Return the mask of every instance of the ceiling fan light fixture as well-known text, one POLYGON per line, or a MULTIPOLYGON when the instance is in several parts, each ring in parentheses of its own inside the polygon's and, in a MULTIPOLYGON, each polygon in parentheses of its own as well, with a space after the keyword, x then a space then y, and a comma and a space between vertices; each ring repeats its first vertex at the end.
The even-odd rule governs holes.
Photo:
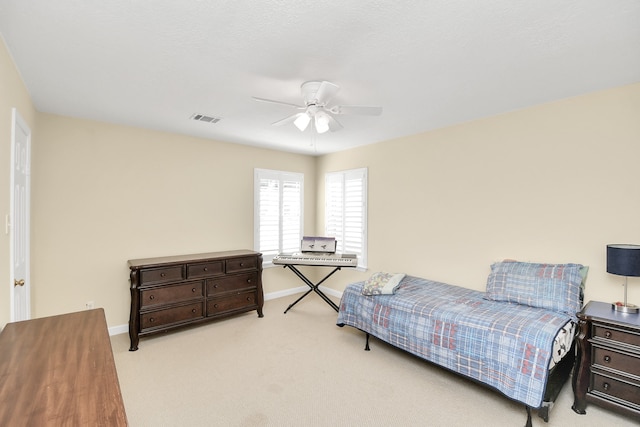
POLYGON ((298 117, 294 120, 294 124, 300 131, 304 131, 307 127, 311 119, 309 115, 306 113, 302 113, 298 115, 298 117))
POLYGON ((253 97, 256 101, 281 105, 294 108, 299 111, 271 124, 275 126, 288 125, 292 123, 304 133, 313 119, 312 131, 321 134, 329 131, 334 132, 344 129, 335 116, 347 114, 376 116, 382 114, 382 107, 377 107, 350 105, 329 105, 339 90, 339 86, 327 81, 307 81, 301 85, 301 91, 304 101, 304 105, 296 104, 263 98, 253 97))
POLYGON ((329 117, 326 113, 322 112, 318 112, 315 116, 315 125, 316 131, 320 134, 327 132, 329 129, 329 117))

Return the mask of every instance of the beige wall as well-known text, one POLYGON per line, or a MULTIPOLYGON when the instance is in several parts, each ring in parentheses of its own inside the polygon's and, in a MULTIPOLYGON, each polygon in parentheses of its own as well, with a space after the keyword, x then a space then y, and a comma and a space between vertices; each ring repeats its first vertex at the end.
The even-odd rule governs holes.
POLYGON ((0 312, 0 329, 10 320, 10 294, 11 290, 10 275, 10 236, 5 231, 5 215, 10 214, 10 190, 12 109, 15 107, 35 135, 34 126, 36 113, 26 89, 5 46, 4 42, 0 37, 0 183, 0 261, 0 312))
MULTIPOLYGON (((623 278, 606 273, 606 243, 640 243, 639 213, 640 209, 639 169, 640 149, 640 84, 635 84, 434 131, 325 156, 318 161, 318 207, 323 207, 324 182, 321 178, 325 172, 362 167, 369 167, 369 273, 352 272, 346 281, 366 278, 373 270, 404 272, 476 289, 484 289, 490 264, 504 258, 553 263, 576 262, 590 266, 585 298, 607 301, 621 300, 623 278)), ((629 278, 629 300, 640 305, 640 278, 629 278)), ((319 211, 317 230, 323 230, 323 213, 319 211)))
MULTIPOLYGON (((129 310, 128 259, 238 249, 253 249, 253 168, 282 169, 305 173, 305 225, 308 230, 315 225, 315 159, 310 157, 90 121, 45 114, 38 117, 38 137, 33 150, 33 224, 32 279, 35 317, 85 309, 85 302, 90 301, 105 309, 109 326, 127 324, 129 310)), ((300 286, 294 276, 285 274, 279 269, 268 269, 263 276, 265 293, 300 286)))
MULTIPOLYGON (((36 113, 11 59, 2 44, 0 58, 0 213, 9 212, 10 109, 16 105, 33 131, 32 220, 32 316, 37 317, 79 310, 90 300, 106 310, 109 327, 127 324, 130 300, 126 259, 253 247, 253 171, 255 167, 296 171, 305 173, 305 234, 322 229, 324 172, 363 167, 369 168, 369 272, 345 270, 326 283, 340 292, 346 284, 380 270, 404 272, 483 290, 491 262, 507 257, 529 261, 582 263, 591 266, 586 298, 608 301, 622 298, 621 278, 605 273, 605 244, 615 242, 640 243, 637 161, 640 156, 640 83, 317 158, 53 115, 36 113)), ((0 232, 0 277, 5 284, 0 290, 0 326, 9 321, 9 237, 0 232)), ((284 269, 274 267, 264 272, 265 293, 297 288, 301 283, 284 269)), ((640 304, 640 279, 630 278, 630 300, 640 304)))

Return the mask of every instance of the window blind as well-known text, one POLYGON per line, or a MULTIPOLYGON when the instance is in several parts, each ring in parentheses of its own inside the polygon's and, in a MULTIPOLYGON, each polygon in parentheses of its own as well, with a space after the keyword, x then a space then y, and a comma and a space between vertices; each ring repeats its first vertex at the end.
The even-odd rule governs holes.
POLYGON ((337 238, 338 245, 337 251, 343 253, 353 253, 358 255, 358 267, 366 268, 367 260, 367 168, 328 173, 325 176, 325 235, 337 238))
POLYGON ((263 254, 264 263, 270 263, 275 255, 284 252, 293 252, 298 250, 302 236, 303 212, 303 174, 261 169, 255 169, 254 174, 254 248, 263 254))

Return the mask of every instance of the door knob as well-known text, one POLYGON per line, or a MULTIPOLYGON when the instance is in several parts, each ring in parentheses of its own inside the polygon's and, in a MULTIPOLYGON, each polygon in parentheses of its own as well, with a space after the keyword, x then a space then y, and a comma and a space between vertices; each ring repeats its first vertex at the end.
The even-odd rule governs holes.
POLYGON ((25 280, 24 279, 16 280, 18 279, 14 280, 14 286, 24 286, 25 282, 25 280))

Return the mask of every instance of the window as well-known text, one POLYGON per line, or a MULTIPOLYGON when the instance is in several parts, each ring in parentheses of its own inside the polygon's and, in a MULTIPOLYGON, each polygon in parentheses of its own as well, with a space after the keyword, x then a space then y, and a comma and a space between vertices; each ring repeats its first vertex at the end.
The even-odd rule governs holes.
POLYGON ((295 252, 299 250, 303 227, 303 174, 263 169, 254 169, 254 249, 262 253, 265 264, 271 264, 273 257, 279 253, 295 252))
POLYGON ((338 247, 336 251, 344 253, 355 253, 358 257, 358 267, 366 269, 367 265, 367 168, 345 171, 325 174, 325 235, 337 238, 338 247))

